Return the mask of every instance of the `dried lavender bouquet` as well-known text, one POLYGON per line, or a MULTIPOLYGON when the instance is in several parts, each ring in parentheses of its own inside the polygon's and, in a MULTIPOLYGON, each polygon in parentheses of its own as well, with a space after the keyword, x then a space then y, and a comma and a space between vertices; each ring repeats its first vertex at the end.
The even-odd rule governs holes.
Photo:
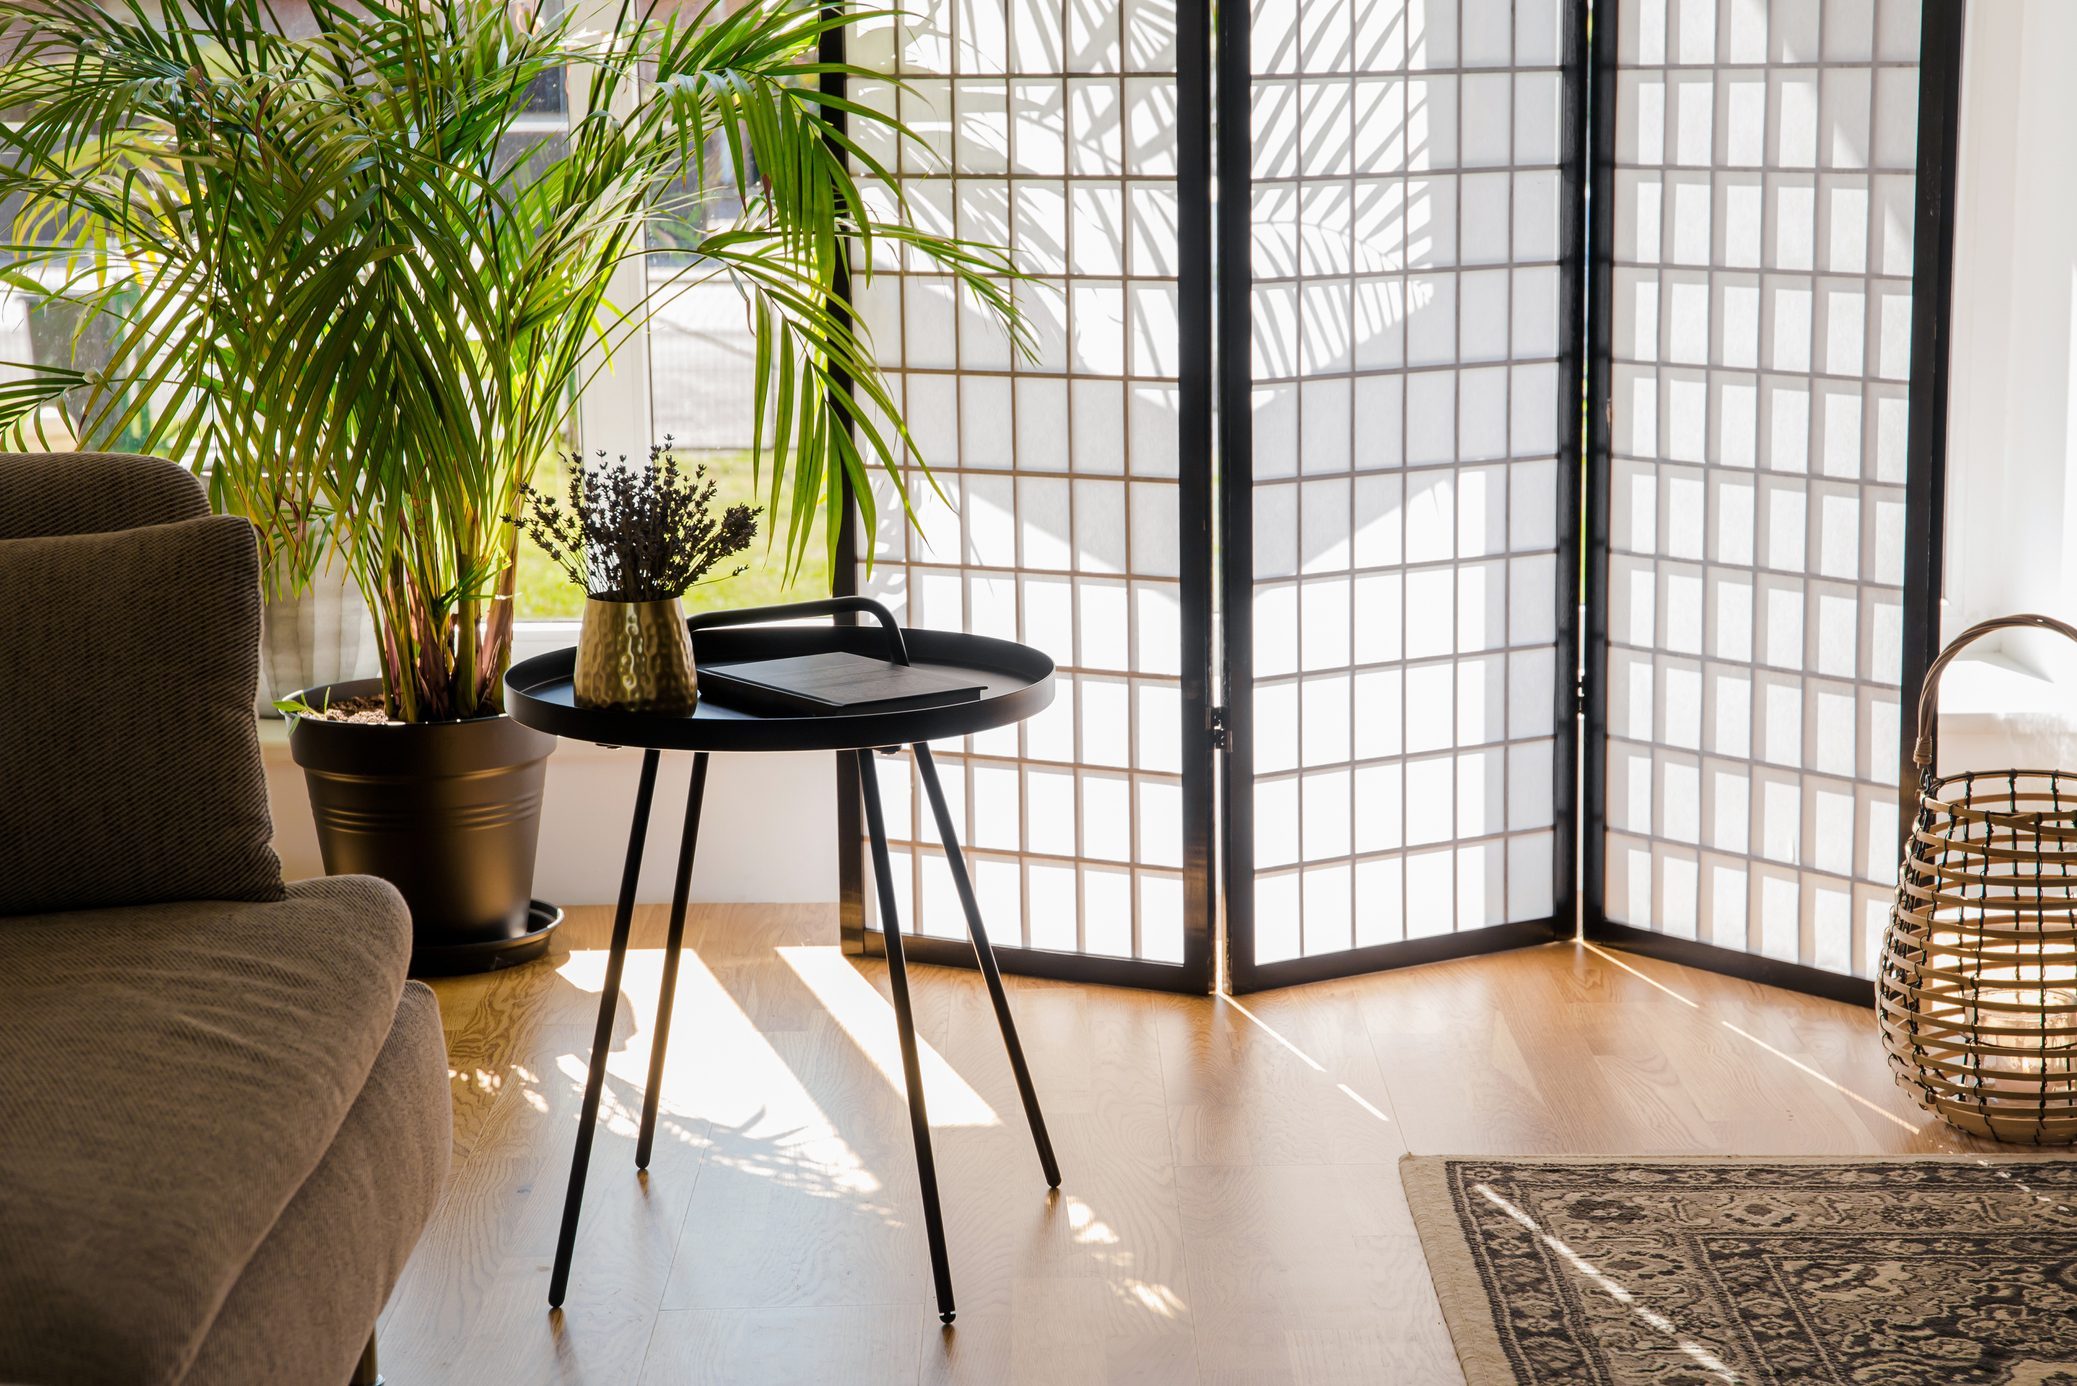
MULTIPOLYGON (((624 602, 660 601, 679 597, 725 560, 746 550, 755 536, 760 510, 743 504, 731 505, 717 517, 712 513, 717 489, 702 462, 688 473, 676 459, 669 439, 651 448, 648 466, 604 465, 604 452, 591 467, 575 453, 566 459, 570 473, 566 498, 560 499, 543 488, 522 484, 521 514, 506 518, 519 527, 593 599, 624 602)), ((739 575, 747 565, 739 565, 723 576, 739 575)))

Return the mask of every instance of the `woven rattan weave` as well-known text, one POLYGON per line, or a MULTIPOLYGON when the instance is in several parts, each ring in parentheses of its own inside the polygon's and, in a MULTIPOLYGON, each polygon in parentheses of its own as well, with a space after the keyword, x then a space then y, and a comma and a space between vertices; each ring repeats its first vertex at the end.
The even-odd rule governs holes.
POLYGON ((1929 670, 1920 697, 1915 761, 1921 774, 1918 809, 1904 848, 1899 884, 1877 973, 1877 1014, 1892 1070, 1923 1106, 1962 1130, 2003 1141, 2044 1144, 2077 1141, 2077 771, 1999 770, 1934 775, 1938 679, 1962 648, 1997 629, 2051 629, 2077 642, 2077 629, 2047 617, 2023 614, 1980 623, 1949 644, 1929 670))

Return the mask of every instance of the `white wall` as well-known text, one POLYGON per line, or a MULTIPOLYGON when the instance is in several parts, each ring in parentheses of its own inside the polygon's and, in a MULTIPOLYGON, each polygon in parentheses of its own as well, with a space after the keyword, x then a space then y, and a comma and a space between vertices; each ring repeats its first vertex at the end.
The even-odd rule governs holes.
MULTIPOLYGON (((2077 301, 2077 25, 2077 5, 2065 0, 1985 0, 1968 8, 1957 196, 1943 625, 1945 638, 1990 615, 2037 611, 2077 622, 2077 301)), ((1982 657, 1958 666, 1943 689, 1943 766, 2077 762, 2077 649, 2048 636, 1992 637, 1974 648, 1982 657)))
POLYGON ((1969 7, 1958 179, 1951 371, 1945 626, 1950 634, 1983 617, 2028 609, 2077 614, 2077 547, 2066 539, 2077 524, 2077 352, 2073 352, 2073 293, 2077 293, 2077 81, 2077 6, 2062 0, 1993 0, 1969 7))
MULTIPOLYGON (((835 759, 824 755, 716 756, 707 787, 692 888, 693 900, 716 902, 834 902, 837 898, 835 759)), ((535 883, 535 896, 565 906, 611 903, 617 895, 639 772, 640 752, 564 742, 549 761, 535 883)), ((290 760, 281 723, 267 723, 263 738, 277 846, 290 879, 323 874, 302 773, 290 760)), ((639 896, 644 903, 670 900, 691 762, 689 753, 666 753, 661 764, 639 896)))

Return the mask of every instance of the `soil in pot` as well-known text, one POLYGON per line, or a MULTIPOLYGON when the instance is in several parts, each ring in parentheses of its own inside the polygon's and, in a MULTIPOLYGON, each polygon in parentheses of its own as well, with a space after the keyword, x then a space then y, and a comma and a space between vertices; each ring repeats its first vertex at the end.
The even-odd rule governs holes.
POLYGON ((387 725, 395 722, 388 714, 384 699, 378 695, 349 698, 306 714, 318 720, 366 725, 387 725))

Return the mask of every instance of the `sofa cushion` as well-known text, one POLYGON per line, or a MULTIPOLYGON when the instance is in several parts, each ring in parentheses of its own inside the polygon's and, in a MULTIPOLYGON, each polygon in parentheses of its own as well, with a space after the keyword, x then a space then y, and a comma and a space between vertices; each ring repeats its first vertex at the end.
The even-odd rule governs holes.
POLYGON ((324 1156, 256 1251, 209 1330, 183 1382, 197 1386, 348 1381, 365 1344, 444 1188, 451 1150, 452 1108, 444 1038, 437 1000, 427 986, 408 985, 391 1031, 358 1098, 324 1156))
POLYGON ((278 903, 189 903, 24 917, 0 927, 0 1205, 0 1382, 152 1383, 179 1380, 246 1265, 331 1145, 394 1025, 410 950, 409 912, 392 887, 366 877, 297 882, 278 903))
POLYGON ((199 518, 210 513, 205 489, 193 474, 169 460, 149 456, 99 453, 25 454, 0 452, 0 539, 97 533, 199 518))
POLYGON ((254 717, 261 601, 255 537, 247 520, 205 517, 121 532, 0 541, 0 624, 8 643, 0 672, 0 915, 196 899, 274 900, 282 895, 254 717))

